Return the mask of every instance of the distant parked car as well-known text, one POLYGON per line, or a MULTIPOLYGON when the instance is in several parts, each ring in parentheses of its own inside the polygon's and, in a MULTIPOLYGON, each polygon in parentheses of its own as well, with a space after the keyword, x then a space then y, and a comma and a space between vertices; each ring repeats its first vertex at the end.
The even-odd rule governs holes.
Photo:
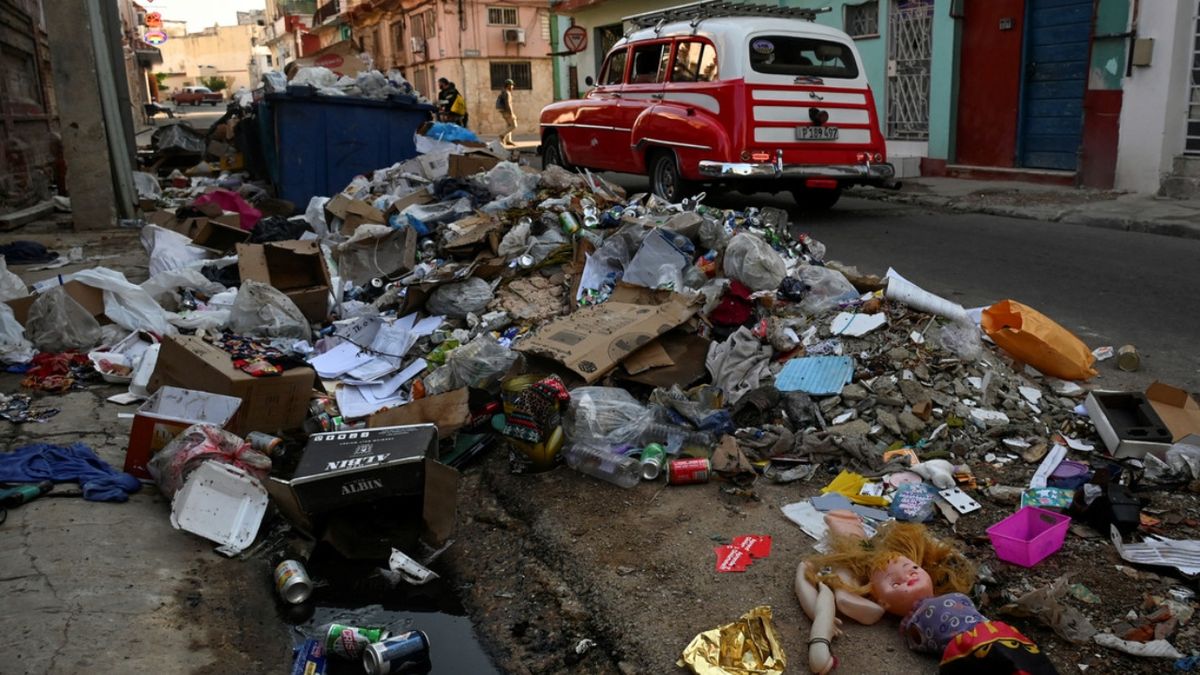
POLYGON ((224 96, 219 92, 214 92, 207 87, 201 86, 188 86, 172 94, 171 99, 176 105, 192 105, 197 106, 203 104, 207 104, 215 106, 224 102, 224 96))

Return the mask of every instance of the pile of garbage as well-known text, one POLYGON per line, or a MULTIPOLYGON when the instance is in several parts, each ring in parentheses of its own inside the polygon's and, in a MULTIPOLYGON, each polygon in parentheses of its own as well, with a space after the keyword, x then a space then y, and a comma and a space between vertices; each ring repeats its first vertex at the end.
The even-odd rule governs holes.
MULTIPOLYGON (((139 192, 153 207, 137 225, 149 258, 150 278, 139 285, 101 266, 28 290, 18 277, 0 267, 0 360, 26 371, 29 389, 64 393, 98 378, 129 387, 108 400, 137 407, 124 471, 157 484, 172 501, 172 524, 216 541, 225 555, 241 555, 254 545, 272 504, 295 531, 330 542, 348 556, 380 556, 408 583, 421 583, 453 534, 455 472, 494 448, 507 453, 513 473, 541 472, 564 465, 627 490, 649 480, 682 485, 720 480, 747 490, 758 481, 820 483, 826 495, 788 506, 784 513, 818 541, 826 536, 822 513, 851 507, 870 528, 888 521, 954 520, 980 507, 972 495, 1072 516, 1127 542, 1141 523, 1133 488, 1139 479, 1174 485, 1200 478, 1199 408, 1186 393, 1166 385, 1105 397, 1076 384, 1095 374, 1093 352, 1051 319, 1013 300, 971 311, 935 295, 892 270, 881 279, 842 264, 779 208, 710 208, 698 197, 673 205, 650 195, 630 195, 597 175, 552 166, 538 172, 452 125, 433 124, 414 138, 420 156, 354 178, 339 194, 314 198, 295 216, 271 203, 270 188, 231 171, 139 176, 139 192), (386 541, 353 542, 355 515, 377 520, 383 503, 404 503, 415 517, 386 541)), ((335 82, 317 67, 297 74, 325 92, 391 95, 408 84, 374 72, 335 82)), ((1190 574, 1195 542, 1164 543, 1161 539, 1120 549, 1127 561, 1173 565, 1190 574)), ((275 574, 287 602, 305 602, 303 556, 292 556, 275 574)), ((5 397, 5 419, 35 423, 54 412, 5 397)), ((1121 639, 1162 637, 1149 618, 1121 639)), ((356 659, 376 640, 350 630, 356 659)))

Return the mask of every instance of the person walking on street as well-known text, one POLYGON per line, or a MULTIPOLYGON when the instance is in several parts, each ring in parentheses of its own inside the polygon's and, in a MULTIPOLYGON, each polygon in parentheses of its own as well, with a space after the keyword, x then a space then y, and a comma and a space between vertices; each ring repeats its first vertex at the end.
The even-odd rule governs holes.
POLYGON ((457 89, 455 84, 443 77, 438 79, 440 117, 444 121, 455 123, 465 128, 469 125, 465 98, 457 89))
POLYGON ((501 92, 496 101, 496 108, 501 114, 506 124, 505 130, 500 139, 501 143, 506 146, 510 146, 515 145, 511 134, 517 130, 517 123, 513 103, 513 97, 514 81, 511 79, 506 79, 504 83, 504 88, 501 92))

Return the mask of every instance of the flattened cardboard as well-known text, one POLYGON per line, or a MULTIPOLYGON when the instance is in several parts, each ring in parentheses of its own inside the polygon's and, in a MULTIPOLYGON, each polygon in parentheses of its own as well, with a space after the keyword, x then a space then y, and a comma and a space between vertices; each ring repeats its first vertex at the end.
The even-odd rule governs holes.
POLYGON ((634 375, 656 368, 671 366, 675 364, 659 340, 655 340, 636 351, 623 361, 622 366, 626 373, 634 375))
POLYGON ((485 150, 471 150, 464 154, 450 155, 448 175, 454 178, 465 178, 481 172, 485 172, 493 168, 502 161, 500 158, 485 150))
POLYGON ((387 224, 385 213, 375 208, 369 203, 365 201, 352 199, 343 194, 338 194, 329 201, 326 206, 326 211, 343 221, 341 233, 350 237, 358 227, 364 224, 387 224))
POLYGON ((361 51, 353 40, 343 40, 303 58, 295 60, 295 65, 299 68, 315 66, 326 67, 339 76, 355 77, 359 72, 369 70, 372 66, 361 58, 361 51))
POLYGON ((676 295, 660 305, 630 304, 611 299, 603 304, 586 307, 542 326, 533 337, 525 339, 516 347, 517 351, 538 355, 561 364, 584 379, 588 385, 597 381, 635 351, 693 316, 698 309, 681 296, 676 295))
POLYGON ((229 354, 196 336, 168 336, 163 341, 149 388, 152 392, 169 385, 241 398, 242 402, 239 415, 231 430, 242 436, 254 430, 274 434, 302 426, 306 416, 316 374, 308 367, 290 369, 277 376, 256 378, 234 367, 229 354))
MULTIPOLYGON (((103 293, 101 289, 83 284, 77 281, 69 281, 61 286, 67 294, 78 303, 102 325, 111 323, 110 319, 105 315, 103 293)), ((23 327, 28 319, 29 309, 38 296, 35 294, 6 301, 17 320, 23 327)))
POLYGON ((388 216, 399 213, 410 206, 415 205, 422 205, 431 203, 433 199, 426 189, 419 189, 402 197, 391 205, 387 212, 388 216))
POLYGON ((1200 404, 1186 391, 1158 381, 1147 387, 1145 394, 1152 407, 1166 425, 1172 435, 1174 443, 1186 443, 1192 445, 1200 445, 1200 404))
POLYGON ((427 423, 435 424, 441 437, 449 437, 465 426, 469 417, 469 397, 467 388, 461 388, 449 392, 415 400, 405 405, 384 410, 372 415, 368 418, 368 428, 374 428, 427 423))
POLYGON ((237 244, 236 249, 241 280, 252 280, 268 284, 281 291, 290 298, 311 322, 325 321, 328 309, 328 298, 331 283, 327 267, 319 246, 316 241, 285 241, 265 244, 237 244))
POLYGON ((653 368, 634 375, 617 374, 617 379, 638 383, 646 386, 667 388, 676 384, 682 387, 690 386, 707 374, 705 363, 710 341, 693 333, 682 330, 674 330, 664 335, 656 341, 664 350, 672 361, 672 365, 653 368))
POLYGON ((449 251, 454 252, 466 249, 471 249, 488 242, 489 235, 499 230, 501 225, 496 219, 485 215, 475 215, 455 221, 445 228, 448 233, 458 232, 458 234, 452 234, 443 246, 449 251))

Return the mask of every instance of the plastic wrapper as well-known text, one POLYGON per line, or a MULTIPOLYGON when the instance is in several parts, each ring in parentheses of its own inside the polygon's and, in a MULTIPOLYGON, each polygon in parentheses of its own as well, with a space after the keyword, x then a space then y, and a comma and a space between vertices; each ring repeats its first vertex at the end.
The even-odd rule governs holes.
POLYGON ((137 330, 145 330, 161 335, 176 334, 176 330, 169 322, 166 313, 150 295, 140 287, 129 282, 123 274, 107 268, 98 267, 75 273, 73 279, 87 285, 103 290, 105 314, 112 322, 130 331, 137 330))
POLYGON ((26 286, 19 276, 8 270, 4 256, 0 256, 0 302, 22 297, 28 295, 28 291, 26 286))
POLYGON ((572 443, 608 448, 612 448, 636 443, 652 420, 651 411, 624 389, 605 387, 580 387, 571 391, 571 401, 563 421, 563 428, 567 439, 572 443))
POLYGON ((683 287, 682 278, 683 270, 690 265, 691 244, 685 237, 660 229, 655 229, 645 237, 640 248, 626 267, 622 280, 627 283, 654 289, 668 289, 679 290, 683 287))
POLYGON ((740 281, 754 291, 776 290, 783 279, 787 274, 786 262, 766 241, 755 235, 744 232, 735 235, 726 248, 724 258, 724 270, 727 277, 740 281))
POLYGON ((34 348, 31 342, 25 339, 24 329, 16 319, 11 309, 6 303, 0 302, 0 363, 13 364, 27 363, 34 357, 34 348))
POLYGON ((433 291, 426 303, 426 309, 431 314, 439 314, 454 318, 463 319, 469 314, 481 314, 494 297, 490 284, 478 278, 471 278, 466 281, 442 285, 433 291))
POLYGON ((800 267, 797 273, 798 277, 806 286, 806 295, 800 306, 803 311, 809 314, 819 314, 836 307, 840 304, 851 301, 859 297, 856 289, 842 273, 827 267, 810 265, 805 265, 800 267))
POLYGON ((973 323, 963 322, 951 322, 940 327, 940 342, 942 347, 965 361, 975 361, 981 356, 983 348, 979 327, 973 323))
POLYGON ((282 292, 268 285, 253 281, 246 281, 242 285, 231 311, 229 323, 232 332, 243 335, 292 338, 307 341, 311 338, 311 330, 307 321, 295 303, 282 292))
POLYGON ((778 675, 785 671, 787 660, 779 634, 774 625, 771 607, 759 606, 744 614, 736 621, 698 634, 685 648, 677 665, 697 675, 778 675))
POLYGON ((484 182, 488 190, 499 199, 514 196, 521 196, 528 197, 538 186, 540 179, 540 174, 525 172, 518 164, 511 162, 500 162, 486 173, 484 182))
POLYGON ((183 486, 189 475, 205 461, 215 461, 239 467, 260 481, 265 480, 271 469, 272 463, 269 457, 251 447, 250 443, 235 435, 216 426, 205 424, 196 424, 185 429, 151 459, 147 468, 162 491, 169 499, 183 486))
POLYGON ((37 296, 31 306, 25 328, 27 338, 39 351, 56 353, 70 350, 87 351, 101 343, 102 335, 97 320, 59 286, 37 296))
POLYGON ((1079 610, 1063 602, 1068 591, 1068 575, 1063 575, 1047 586, 1030 591, 1011 603, 1001 607, 998 612, 1002 615, 1023 618, 1035 618, 1050 628, 1063 639, 1076 644, 1086 644, 1098 631, 1079 610))
POLYGON ((485 387, 489 382, 505 374, 517 360, 519 354, 498 343, 487 333, 449 352, 446 358, 446 363, 427 377, 424 382, 427 394, 431 396, 467 386, 485 387))

